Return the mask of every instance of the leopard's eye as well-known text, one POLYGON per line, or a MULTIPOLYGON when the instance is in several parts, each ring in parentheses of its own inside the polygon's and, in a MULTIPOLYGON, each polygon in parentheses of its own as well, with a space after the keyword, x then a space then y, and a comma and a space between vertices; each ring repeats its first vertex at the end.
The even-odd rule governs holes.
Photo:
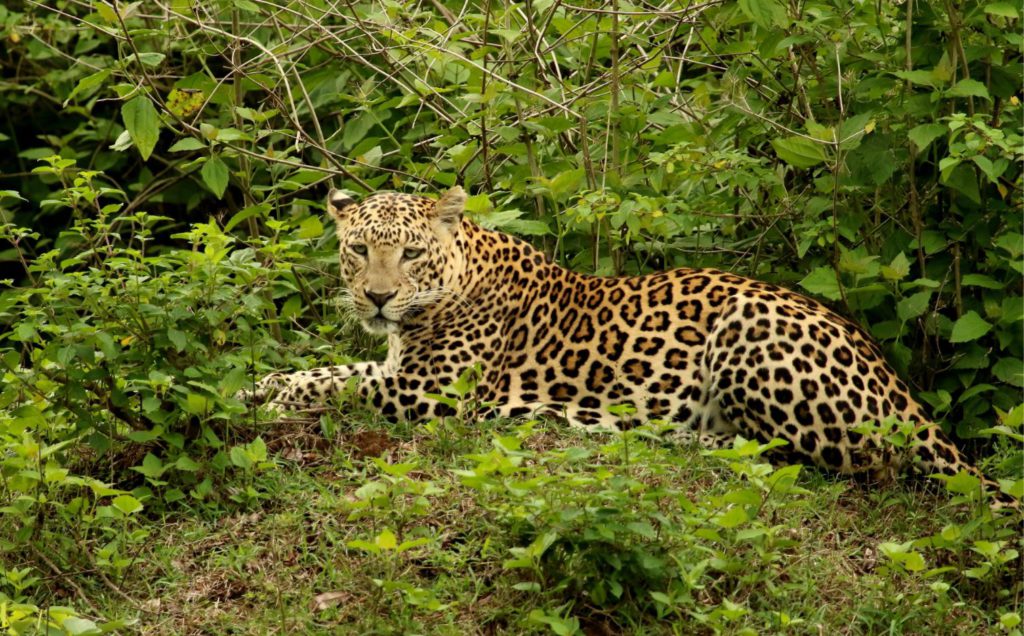
POLYGON ((424 250, 419 248, 406 247, 403 251, 403 260, 412 260, 417 258, 423 254, 424 250))
POLYGON ((349 246, 350 250, 356 254, 362 256, 366 256, 368 252, 366 245, 362 244, 353 244, 349 246))

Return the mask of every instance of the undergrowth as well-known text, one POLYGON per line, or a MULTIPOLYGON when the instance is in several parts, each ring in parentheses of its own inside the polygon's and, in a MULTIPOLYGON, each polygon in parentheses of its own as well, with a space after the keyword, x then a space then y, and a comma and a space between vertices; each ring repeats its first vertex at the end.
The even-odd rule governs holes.
MULTIPOLYGON (((330 279, 321 269, 332 248, 304 221, 281 221, 274 237, 240 241, 213 219, 176 235, 181 247, 150 249, 148 238, 165 220, 145 213, 118 214, 117 191, 96 187, 92 173, 77 171, 55 201, 78 218, 50 250, 27 256, 35 232, 7 224, 2 235, 22 254, 30 282, 0 296, 0 317, 12 326, 3 335, 0 404, 0 627, 13 634, 123 631, 149 633, 638 633, 934 633, 942 631, 1019 633, 1022 588, 1018 515, 992 513, 967 474, 945 482, 945 494, 912 481, 889 487, 863 486, 796 466, 774 467, 761 458, 771 446, 739 439, 731 449, 708 451, 671 445, 656 426, 588 438, 546 422, 437 420, 418 427, 385 425, 372 412, 324 410, 315 419, 265 421, 232 397, 270 367, 305 367, 353 350, 334 342, 350 333, 329 299, 330 279), (294 322, 297 297, 321 314, 313 332, 294 322)), ((996 450, 988 469, 1019 497, 1023 408, 1017 406, 986 431, 996 450)), ((66 161, 53 157, 42 168, 65 178, 66 161)))

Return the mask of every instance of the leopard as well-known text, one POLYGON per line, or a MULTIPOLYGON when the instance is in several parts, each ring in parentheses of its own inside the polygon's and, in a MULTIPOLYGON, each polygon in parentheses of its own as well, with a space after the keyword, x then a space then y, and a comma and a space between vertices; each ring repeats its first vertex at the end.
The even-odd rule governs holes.
POLYGON ((379 191, 359 201, 339 190, 329 192, 325 208, 334 222, 347 309, 369 333, 387 338, 387 359, 266 375, 243 398, 279 413, 321 407, 343 393, 391 421, 416 422, 459 414, 451 400, 432 399, 473 369, 476 416, 515 418, 545 416, 588 430, 623 431, 651 421, 667 425, 681 442, 714 449, 730 446, 738 439, 785 442, 772 451, 780 461, 813 465, 831 472, 888 483, 900 472, 947 475, 968 471, 1003 505, 1017 505, 976 468, 928 415, 864 329, 819 301, 780 286, 716 269, 682 268, 642 275, 606 277, 579 273, 561 266, 523 239, 475 224, 466 212, 467 192, 458 185, 437 197, 379 191), (889 442, 882 423, 912 423, 914 443, 898 447, 889 442))

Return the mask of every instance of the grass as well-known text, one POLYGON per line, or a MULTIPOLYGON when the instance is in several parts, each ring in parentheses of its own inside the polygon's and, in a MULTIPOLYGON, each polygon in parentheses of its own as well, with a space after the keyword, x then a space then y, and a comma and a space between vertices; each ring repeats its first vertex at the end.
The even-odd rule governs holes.
POLYGON ((246 505, 212 505, 144 518, 149 535, 120 581, 104 582, 86 572, 75 577, 78 591, 51 579, 42 586, 52 603, 73 604, 96 618, 133 620, 126 630, 149 634, 357 633, 362 634, 516 634, 527 633, 652 634, 736 633, 857 634, 986 633, 1020 603, 1020 570, 1013 564, 993 580, 975 581, 954 574, 970 564, 969 553, 925 551, 928 568, 951 568, 936 574, 896 567, 878 546, 926 537, 970 519, 970 511, 908 479, 890 487, 869 487, 804 469, 792 494, 766 497, 754 516, 732 529, 707 514, 749 497, 751 480, 738 477, 729 461, 635 437, 588 436, 548 423, 487 422, 474 426, 452 423, 431 427, 389 426, 364 420, 335 423, 339 431, 328 441, 316 423, 264 430, 263 437, 276 456, 277 467, 219 486, 222 497, 252 489, 260 495, 246 505), (674 579, 705 559, 704 569, 673 603, 653 603, 653 594, 672 589, 674 579), (532 565, 513 565, 516 553, 547 533, 559 536, 532 565), (618 597, 599 598, 595 586, 615 579, 622 589, 618 597), (625 564, 619 574, 606 569, 616 559, 625 564), (500 458, 517 458, 518 466, 502 466, 500 458))

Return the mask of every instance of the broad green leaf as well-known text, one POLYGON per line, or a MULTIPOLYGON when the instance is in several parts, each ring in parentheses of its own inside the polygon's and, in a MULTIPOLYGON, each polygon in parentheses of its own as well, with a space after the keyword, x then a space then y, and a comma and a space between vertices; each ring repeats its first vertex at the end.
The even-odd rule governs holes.
POLYGON ((122 512, 127 515, 137 512, 143 508, 142 504, 134 497, 130 495, 121 495, 114 498, 112 502, 113 506, 122 512))
POLYGON ((935 478, 945 482, 947 490, 958 494, 972 494, 978 492, 981 484, 980 479, 964 470, 962 470, 955 475, 950 476, 942 475, 934 475, 935 478))
POLYGON ((394 534, 388 529, 384 529, 375 539, 375 544, 380 548, 384 550, 394 550, 397 546, 397 540, 394 534))
POLYGON ((217 387, 222 395, 233 395, 240 389, 250 384, 250 380, 247 375, 245 369, 241 367, 235 367, 226 373, 218 383, 217 387))
POLYGON ((825 161, 826 157, 823 144, 802 137, 792 136, 794 137, 772 139, 771 143, 779 158, 793 166, 803 169, 810 168, 825 161))
POLYGON ((990 99, 987 89, 984 84, 977 80, 971 79, 962 79, 946 92, 946 96, 953 97, 977 97, 985 99, 990 99))
POLYGON ((244 221, 250 218, 266 215, 273 207, 267 203, 261 203, 250 206, 243 209, 237 213, 225 224, 224 231, 228 232, 244 221))
POLYGON ((972 273, 963 276, 961 282, 962 286, 975 286, 993 290, 1002 289, 1006 286, 1006 283, 998 281, 988 276, 980 274, 972 273))
POLYGON ((398 554, 420 546, 428 544, 430 540, 424 537, 423 537, 403 542, 397 546, 396 551, 398 554))
POLYGON ((1013 19, 1017 19, 1019 15, 1018 9, 1019 3, 1015 6, 1014 3, 1004 2, 987 3, 984 8, 985 13, 1013 19))
POLYGON ((547 116, 531 120, 551 133, 560 133, 574 128, 577 124, 574 120, 561 116, 547 116))
POLYGON ((1009 612, 1001 614, 1000 618, 1000 624, 1002 625, 1003 629, 1009 631, 1021 624, 1022 620, 1021 615, 1016 612, 1009 612))
POLYGON ((243 448, 239 446, 233 446, 230 451, 229 456, 232 464, 237 467, 246 470, 253 466, 253 460, 243 448))
POLYGON ((980 204, 981 199, 979 190, 978 179, 975 174, 974 170, 967 165, 962 164, 956 166, 950 171, 945 171, 941 181, 950 187, 965 196, 976 204, 980 204))
POLYGON ((178 352, 183 352, 187 345, 188 339, 185 333, 172 327, 167 330, 168 338, 178 352))
POLYGON ((578 169, 574 170, 566 170, 561 172, 549 181, 547 184, 552 194, 558 197, 575 190, 585 174, 583 169, 578 169))
POLYGON ((318 217, 314 216, 309 216, 300 223, 298 234, 299 239, 305 239, 318 238, 323 235, 324 228, 322 223, 318 217))
POLYGON ((926 70, 913 70, 909 71, 898 71, 894 74, 901 79, 907 80, 913 84, 936 87, 946 82, 940 79, 934 71, 926 70))
POLYGON ((883 277, 889 280, 896 281, 901 280, 909 274, 910 269, 910 265, 909 261, 903 252, 899 252, 887 266, 882 266, 880 270, 883 277))
POLYGON ((159 52, 143 52, 136 55, 134 53, 126 58, 126 61, 131 60, 140 62, 143 66, 153 67, 158 66, 166 58, 166 54, 159 52))
POLYGON ((301 294, 294 294, 287 299, 283 304, 279 314, 280 318, 285 319, 295 318, 301 314, 303 306, 303 300, 301 294))
POLYGON ((1019 500, 1024 498, 1024 479, 1019 479, 1015 480, 1009 479, 1000 479, 999 482, 1001 491, 1019 500))
POLYGON ((262 438, 258 436, 251 442, 247 446, 247 451, 256 461, 261 462, 266 461, 267 457, 267 451, 266 444, 262 438))
POLYGON ((736 527, 749 520, 749 516, 745 508, 741 506, 734 506, 725 512, 711 519, 715 524, 727 529, 736 527))
POLYGON ((842 296, 836 274, 832 268, 823 266, 815 269, 799 283, 801 287, 814 294, 820 295, 831 300, 839 300, 842 296))
POLYGON ((351 149, 364 138, 369 131, 378 121, 376 115, 370 111, 365 111, 349 119, 344 124, 342 134, 342 140, 344 145, 347 149, 351 149))
POLYGON ((101 629, 95 622, 86 618, 75 616, 67 616, 61 623, 64 632, 72 636, 91 636, 97 634, 105 633, 105 630, 101 629))
POLYGON ((176 152, 191 151, 205 149, 206 145, 199 140, 193 137, 187 137, 181 139, 173 144, 168 150, 168 152, 176 152))
POLYGON ((222 198, 229 182, 229 171, 227 167, 218 156, 213 156, 205 162, 201 170, 201 175, 204 182, 217 197, 218 199, 222 198))
POLYGON ((209 409, 210 401, 206 396, 198 393, 190 393, 187 395, 185 407, 186 411, 195 415, 201 415, 206 414, 209 409))
POLYGON ((132 141, 139 151, 143 160, 147 160, 152 153, 158 139, 160 122, 157 112, 151 101, 144 95, 139 95, 124 104, 121 109, 123 121, 132 141))
POLYGON ((984 155, 977 155, 972 157, 972 161, 982 170, 991 183, 998 183, 999 178, 1008 166, 1008 162, 1004 159, 993 162, 984 155))
POLYGON ((900 320, 906 322, 915 318, 923 314, 928 308, 932 292, 930 291, 924 291, 912 295, 901 300, 897 304, 897 313, 900 320))
POLYGON ((993 374, 1002 381, 1017 387, 1024 387, 1024 362, 1021 358, 1013 357, 1005 357, 1000 359, 992 368, 993 374))
POLYGON ((789 21, 787 12, 785 6, 776 0, 739 0, 739 4, 741 11, 758 25, 764 28, 769 28, 776 27, 781 28, 786 26, 789 21))
POLYGON ((358 549, 375 554, 379 554, 381 550, 380 547, 373 543, 362 540, 353 540, 346 543, 347 547, 358 549))
POLYGON ((948 127, 943 124, 929 123, 931 124, 922 124, 915 127, 909 131, 908 136, 917 148, 919 152, 924 150, 937 138, 948 132, 948 127))
POLYGON ((961 343, 976 340, 990 331, 993 326, 986 321, 976 311, 969 311, 960 318, 954 323, 950 340, 951 343, 961 343))
POLYGON ((165 468, 160 458, 148 452, 141 465, 132 467, 133 470, 153 479, 159 478, 163 473, 165 468))
POLYGON ((189 456, 182 454, 184 455, 179 456, 174 465, 176 469, 187 472, 197 472, 201 467, 199 463, 193 460, 189 456))
POLYGON ((502 38, 508 43, 513 43, 520 37, 523 35, 523 31, 514 29, 492 28, 488 31, 502 38))
POLYGON ((923 557, 919 551, 912 551, 903 555, 902 564, 907 571, 914 572, 918 572, 925 569, 926 565, 923 557))
POLYGON ((64 107, 76 96, 80 93, 87 91, 99 85, 109 77, 112 72, 108 69, 104 69, 90 75, 79 81, 63 103, 64 107))

